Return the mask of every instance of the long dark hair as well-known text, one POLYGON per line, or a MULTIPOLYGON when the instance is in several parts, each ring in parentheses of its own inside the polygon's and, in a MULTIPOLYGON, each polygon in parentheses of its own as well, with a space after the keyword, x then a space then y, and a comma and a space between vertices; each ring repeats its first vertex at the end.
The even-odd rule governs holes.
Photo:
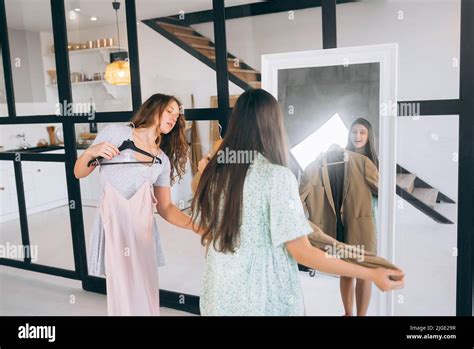
POLYGON ((375 138, 373 128, 370 122, 364 118, 358 117, 351 125, 349 131, 348 140, 347 144, 346 149, 352 151, 356 151, 351 139, 352 128, 356 125, 361 125, 365 127, 368 131, 368 139, 366 144, 364 148, 363 154, 369 158, 375 165, 378 169, 379 164, 377 152, 375 146, 375 138))
POLYGON ((288 150, 285 132, 279 104, 271 94, 261 89, 249 89, 238 98, 231 114, 228 129, 221 145, 206 167, 201 178, 192 203, 192 220, 205 230, 201 241, 204 246, 212 243, 214 248, 220 252, 234 252, 239 240, 239 231, 241 224, 241 216, 244 182, 250 163, 226 163, 218 160, 219 153, 225 151, 245 151, 251 153, 258 152, 264 155, 270 163, 286 166, 288 161, 288 150), (196 218, 200 216, 200 221, 196 218))
POLYGON ((156 143, 170 159, 171 170, 170 175, 171 185, 177 180, 181 179, 185 172, 185 168, 189 153, 189 147, 184 133, 185 127, 185 118, 182 112, 183 108, 181 103, 176 97, 159 93, 151 96, 142 104, 137 112, 131 120, 136 128, 149 127, 155 123, 157 115, 160 118, 168 105, 173 101, 177 103, 179 107, 180 114, 173 129, 167 134, 161 134, 158 125, 156 143))

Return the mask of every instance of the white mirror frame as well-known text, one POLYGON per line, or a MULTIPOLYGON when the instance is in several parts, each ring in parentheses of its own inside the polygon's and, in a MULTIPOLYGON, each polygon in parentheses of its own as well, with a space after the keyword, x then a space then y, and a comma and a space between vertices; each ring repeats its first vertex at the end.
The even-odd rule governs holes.
MULTIPOLYGON (((398 45, 394 43, 386 44, 331 49, 304 51, 262 55, 262 88, 271 93, 274 97, 278 99, 278 71, 284 69, 316 67, 368 63, 380 63, 380 102, 379 125, 379 175, 378 225, 378 254, 395 264, 395 211, 396 189, 396 145, 397 107, 398 45)), ((387 316, 394 315, 394 292, 387 293, 375 292, 376 315, 387 316)))

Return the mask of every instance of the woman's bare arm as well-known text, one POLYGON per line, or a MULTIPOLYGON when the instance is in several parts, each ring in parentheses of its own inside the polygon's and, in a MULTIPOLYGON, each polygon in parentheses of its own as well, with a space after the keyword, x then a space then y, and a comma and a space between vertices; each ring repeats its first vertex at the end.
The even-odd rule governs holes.
POLYGON ((74 168, 74 174, 77 179, 82 178, 87 176, 94 170, 93 166, 87 168, 87 163, 91 160, 96 158, 100 156, 109 160, 120 153, 117 147, 109 142, 105 141, 94 145, 90 146, 76 161, 74 168))
POLYGON ((294 240, 287 242, 286 247, 290 253, 297 262, 313 269, 328 273, 368 280, 374 282, 381 291, 388 291, 404 287, 404 275, 402 271, 398 270, 391 270, 383 268, 378 268, 372 269, 349 263, 335 257, 327 256, 325 252, 314 247, 310 243, 306 235, 294 240), (397 281, 391 280, 388 276, 396 276, 401 279, 397 281))

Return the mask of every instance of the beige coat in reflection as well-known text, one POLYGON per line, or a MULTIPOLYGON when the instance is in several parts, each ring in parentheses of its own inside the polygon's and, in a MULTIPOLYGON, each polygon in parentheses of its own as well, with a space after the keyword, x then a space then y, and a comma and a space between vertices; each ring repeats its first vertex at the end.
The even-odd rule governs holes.
MULTIPOLYGON (((378 170, 371 160, 363 155, 346 150, 349 156, 344 169, 344 181, 341 216, 345 229, 346 243, 350 245, 362 245, 366 251, 376 253, 376 230, 372 213, 372 193, 377 194, 378 190, 378 170)), ((330 184, 326 158, 322 155, 306 168, 300 186, 300 197, 309 214, 309 220, 318 226, 325 233, 334 238, 336 237, 336 216, 333 197, 330 184)))

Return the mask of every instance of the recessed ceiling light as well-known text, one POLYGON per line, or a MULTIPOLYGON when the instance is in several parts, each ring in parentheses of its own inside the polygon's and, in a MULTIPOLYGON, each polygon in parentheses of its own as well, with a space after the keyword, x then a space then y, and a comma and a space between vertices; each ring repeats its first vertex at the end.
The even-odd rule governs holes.
POLYGON ((81 12, 79 11, 82 9, 78 8, 73 9, 77 12, 81 12))
POLYGON ((91 17, 90 20, 93 21, 97 21, 97 17, 91 17))

